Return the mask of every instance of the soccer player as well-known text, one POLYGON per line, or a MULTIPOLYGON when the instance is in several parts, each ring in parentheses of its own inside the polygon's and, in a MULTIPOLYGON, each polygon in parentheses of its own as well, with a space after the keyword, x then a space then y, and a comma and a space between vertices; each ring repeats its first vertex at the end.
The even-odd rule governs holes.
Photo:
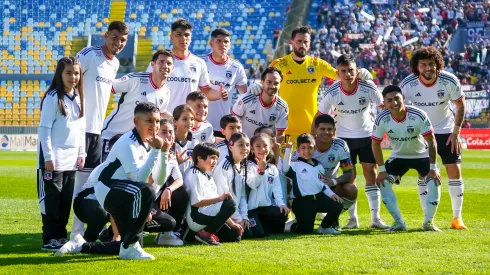
POLYGON ((379 173, 376 179, 376 184, 380 187, 383 202, 394 219, 393 225, 386 230, 391 231, 406 231, 406 225, 399 210, 396 196, 393 190, 393 184, 399 184, 402 177, 409 169, 415 169, 419 175, 419 181, 424 180, 427 185, 427 197, 424 214, 424 222, 421 229, 425 231, 440 231, 433 222, 440 199, 440 176, 436 161, 437 155, 437 146, 432 127, 427 114, 418 108, 410 106, 405 106, 401 89, 394 85, 389 85, 382 91, 385 108, 376 118, 372 138, 372 148, 376 161, 379 166, 379 173), (385 133, 389 136, 392 144, 392 151, 388 160, 384 162, 383 155, 380 145, 385 133))
POLYGON ((262 92, 257 95, 247 93, 239 97, 232 108, 232 113, 241 118, 242 124, 243 132, 249 136, 253 136, 255 130, 261 126, 270 126, 276 131, 276 141, 281 142, 284 138, 284 132, 288 126, 288 118, 289 112, 288 105, 282 98, 277 95, 283 76, 280 70, 274 67, 270 67, 265 69, 261 76, 262 80, 262 92))
MULTIPOLYGON (((330 86, 319 105, 318 113, 315 117, 322 114, 327 114, 334 108, 336 122, 337 136, 345 141, 349 147, 354 169, 354 180, 356 175, 355 165, 358 157, 363 169, 364 177, 366 181, 366 195, 368 199, 371 215, 371 228, 385 228, 389 227, 380 219, 380 193, 379 188, 375 185, 376 173, 376 162, 371 147, 371 140, 370 138, 373 126, 373 109, 372 105, 378 106, 382 105, 382 95, 372 81, 366 81, 358 79, 358 71, 353 54, 343 54, 337 60, 337 73, 340 80, 330 86)), ((359 228, 357 213, 357 202, 349 210, 350 218, 348 224, 343 228, 359 228)))
POLYGON ((242 132, 241 128, 242 126, 240 119, 236 116, 231 114, 227 114, 220 119, 221 134, 224 136, 224 140, 220 141, 215 144, 219 152, 219 157, 218 164, 227 156, 229 152, 228 145, 230 139, 233 134, 242 132))
POLYGON ((42 219, 43 239, 42 251, 56 251, 63 245, 67 236, 66 226, 68 222, 71 208, 76 170, 83 168, 85 159, 85 121, 84 94, 82 78, 82 69, 78 60, 72 57, 64 57, 58 61, 54 77, 41 102, 41 116, 38 130, 39 134, 37 179, 38 195, 42 219))
MULTIPOLYGON (((461 144, 459 136, 465 113, 465 98, 459 81, 457 77, 449 72, 443 71, 444 65, 444 61, 440 52, 436 48, 432 47, 422 47, 413 54, 410 64, 413 73, 403 80, 401 84, 401 88, 404 94, 406 101, 425 111, 433 125, 438 148, 437 150, 445 167, 448 177, 448 188, 452 203, 453 217, 451 228, 458 229, 467 229, 461 217, 464 189, 464 185, 461 172, 461 144), (451 109, 450 102, 453 102, 456 107, 456 114, 454 115, 451 109)), ((428 186, 422 181, 418 182, 420 203, 424 206, 427 199, 426 191, 428 186)))
POLYGON ((200 142, 214 143, 215 141, 213 127, 206 119, 208 115, 208 106, 209 102, 205 94, 201 92, 192 92, 187 96, 186 100, 186 104, 194 110, 195 116, 195 122, 193 127, 191 131, 193 136, 200 142))
MULTIPOLYGON (((84 80, 83 86, 85 93, 85 101, 88 102, 86 112, 86 137, 85 139, 87 155, 84 168, 76 172, 76 180, 73 194, 76 195, 81 189, 86 182, 91 171, 101 163, 101 132, 110 96, 111 88, 119 67, 119 62, 115 55, 120 53, 127 43, 129 30, 125 23, 118 21, 114 21, 109 24, 108 29, 104 36, 104 45, 87 47, 81 50, 77 55, 82 68, 84 80)), ((83 223, 74 215, 71 236, 72 238, 77 234, 83 235, 84 230, 83 223)))
MULTIPOLYGON (((224 87, 219 90, 214 90, 211 86, 209 78, 208 71, 206 64, 202 59, 192 54, 189 50, 192 37, 192 25, 185 19, 179 17, 171 26, 171 41, 173 46, 172 50, 175 60, 174 64, 175 68, 167 80, 167 84, 171 92, 171 100, 169 103, 168 110, 171 114, 175 107, 179 105, 185 104, 187 95, 195 91, 200 91, 204 92, 210 101, 219 100, 228 100, 228 94, 224 87)), ((153 68, 150 63, 146 72, 152 72, 153 68)))
POLYGON ((109 140, 115 135, 125 133, 131 130, 135 126, 130 122, 133 115, 135 105, 142 102, 150 102, 156 104, 159 108, 161 114, 166 112, 170 99, 170 92, 165 83, 173 68, 173 56, 171 52, 166 50, 158 50, 152 57, 152 65, 154 69, 153 73, 148 73, 144 72, 138 73, 131 73, 113 82, 112 92, 121 94, 118 105, 105 120, 102 131, 102 160, 104 161, 109 153, 108 144, 109 140))
MULTIPOLYGON (((242 64, 238 61, 230 58, 227 53, 231 45, 231 35, 229 31, 223 28, 217 28, 211 34, 210 44, 212 51, 209 55, 204 56, 203 59, 206 63, 212 88, 219 91, 222 84, 226 90, 230 91, 235 87, 240 95, 247 92, 248 87, 246 74, 242 64)), ((218 100, 209 102, 209 110, 208 121, 213 125, 215 136, 225 138, 218 129, 220 128, 220 119, 225 115, 229 114, 232 107, 232 100, 224 100, 220 99, 218 100)))

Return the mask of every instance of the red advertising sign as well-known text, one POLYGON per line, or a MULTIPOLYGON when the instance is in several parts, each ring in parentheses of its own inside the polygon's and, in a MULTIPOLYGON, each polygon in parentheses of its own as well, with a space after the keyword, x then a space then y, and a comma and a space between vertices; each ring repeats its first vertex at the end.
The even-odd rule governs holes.
POLYGON ((490 149, 490 129, 488 128, 465 128, 461 129, 461 137, 463 148, 465 148, 465 144, 468 149, 490 149))

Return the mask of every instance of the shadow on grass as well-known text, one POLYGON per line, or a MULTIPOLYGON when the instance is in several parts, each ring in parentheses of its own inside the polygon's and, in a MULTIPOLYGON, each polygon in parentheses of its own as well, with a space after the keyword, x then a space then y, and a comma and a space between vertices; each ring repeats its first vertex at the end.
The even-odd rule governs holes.
POLYGON ((82 255, 72 256, 54 257, 52 253, 46 251, 46 256, 30 256, 24 257, 22 256, 18 257, 0 258, 0 266, 27 265, 55 264, 66 263, 83 263, 88 262, 93 263, 97 261, 117 260, 119 258, 114 258, 114 256, 106 255, 82 255))

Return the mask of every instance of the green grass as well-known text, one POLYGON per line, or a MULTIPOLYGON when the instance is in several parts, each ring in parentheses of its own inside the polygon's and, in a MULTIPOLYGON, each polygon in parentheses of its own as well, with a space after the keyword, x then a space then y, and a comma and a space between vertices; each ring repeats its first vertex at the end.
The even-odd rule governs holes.
MULTIPOLYGON (((0 273, 92 274, 107 273, 180 273, 239 274, 245 273, 346 274, 358 273, 409 274, 419 273, 442 274, 481 274, 490 273, 490 151, 464 151, 463 174, 466 183, 464 210, 465 223, 470 229, 466 231, 449 230, 452 215, 450 200, 447 191, 447 183, 443 184, 441 202, 435 222, 444 231, 440 233, 418 231, 423 219, 416 191, 416 175, 412 170, 395 189, 402 212, 410 230, 405 233, 393 234, 368 229, 369 215, 364 189, 360 188, 358 208, 361 226, 358 230, 344 230, 342 235, 336 237, 316 235, 301 236, 288 234, 272 236, 263 240, 246 240, 236 244, 224 244, 221 248, 201 245, 189 245, 179 248, 166 248, 155 246, 152 235, 145 240, 145 249, 156 256, 157 260, 151 263, 147 262, 121 261, 115 256, 85 255, 70 255, 58 258, 49 253, 41 252, 41 221, 37 199, 36 187, 35 152, 0 152, 0 273)), ((388 222, 393 221, 382 205, 382 217, 388 222)), ((363 178, 358 176, 358 186, 364 186, 363 178)), ((344 213, 340 220, 347 219, 344 213)))

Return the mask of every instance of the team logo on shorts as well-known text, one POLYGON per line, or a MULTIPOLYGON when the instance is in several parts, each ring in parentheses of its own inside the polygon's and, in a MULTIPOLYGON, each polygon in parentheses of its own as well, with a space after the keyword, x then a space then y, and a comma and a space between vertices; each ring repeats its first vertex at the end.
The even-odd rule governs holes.
POLYGON ((364 97, 360 97, 359 99, 359 103, 360 105, 364 105, 366 102, 366 98, 364 97))
POLYGON ((273 182, 273 177, 274 176, 270 175, 269 174, 267 182, 270 184, 274 183, 273 182))
POLYGON ((330 155, 329 157, 328 155, 328 162, 333 163, 335 161, 335 157, 330 155))
POLYGON ((437 95, 441 100, 444 96, 445 94, 445 91, 443 90, 438 90, 437 95))
POLYGON ((273 121, 277 120, 275 119, 277 118, 275 114, 272 114, 269 119, 269 121, 273 122, 273 121))
POLYGON ((205 133, 201 135, 201 141, 205 141, 206 139, 206 134, 205 133))
POLYGON ((309 74, 314 74, 315 70, 313 66, 308 66, 307 71, 309 74))
POLYGON ((51 180, 52 178, 52 172, 47 172, 45 171, 43 176, 44 180, 51 180))
POLYGON ((230 79, 232 76, 232 72, 230 71, 226 71, 226 72, 225 76, 226 74, 226 78, 230 79))
POLYGON ((249 221, 249 226, 251 227, 255 227, 256 226, 256 222, 254 218, 250 218, 249 221))
POLYGON ((189 67, 191 72, 196 73, 197 70, 195 66, 193 65, 192 65, 189 67))
POLYGON ((410 134, 414 133, 414 129, 415 130, 413 126, 407 126, 407 132, 410 134))

